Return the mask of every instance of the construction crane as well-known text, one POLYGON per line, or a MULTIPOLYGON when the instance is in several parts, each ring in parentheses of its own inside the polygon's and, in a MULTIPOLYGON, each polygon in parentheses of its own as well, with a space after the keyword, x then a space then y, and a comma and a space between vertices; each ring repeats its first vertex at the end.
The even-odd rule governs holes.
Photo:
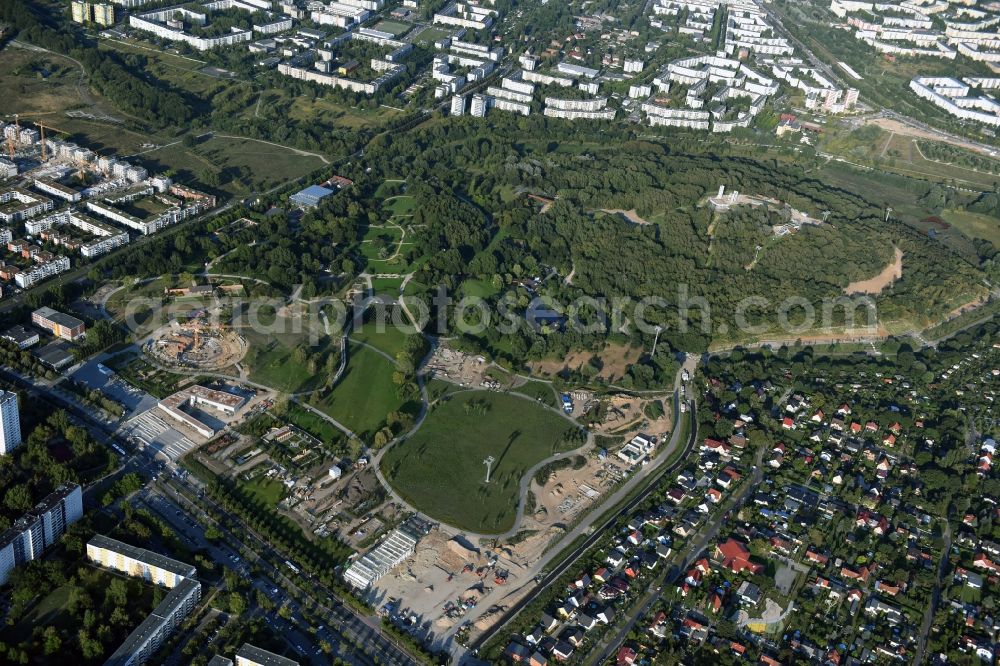
POLYGON ((19 118, 18 114, 14 114, 15 133, 7 137, 7 146, 10 159, 13 161, 15 156, 14 138, 19 132, 19 118))
POLYGON ((37 121, 35 123, 40 129, 40 140, 42 148, 42 160, 43 162, 47 161, 47 149, 45 141, 45 129, 47 129, 65 134, 67 134, 66 132, 52 126, 46 125, 37 121))

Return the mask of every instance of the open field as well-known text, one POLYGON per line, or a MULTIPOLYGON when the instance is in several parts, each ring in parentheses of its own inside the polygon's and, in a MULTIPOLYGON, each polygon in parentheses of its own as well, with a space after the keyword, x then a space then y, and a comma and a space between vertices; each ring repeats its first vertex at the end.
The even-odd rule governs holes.
POLYGON ((942 212, 941 216, 945 221, 958 229, 968 236, 987 240, 996 247, 1000 249, 1000 220, 986 215, 950 209, 942 212))
POLYGON ((397 38, 408 32, 413 26, 412 24, 400 21, 390 20, 381 20, 375 27, 376 30, 392 33, 397 38))
POLYGON ((901 279, 903 275, 903 253, 899 248, 895 248, 895 257, 893 262, 889 264, 877 275, 865 280, 851 283, 845 288, 845 293, 850 295, 857 294, 878 294, 897 280, 901 279))
POLYGON ((368 322, 358 329, 352 331, 350 336, 351 340, 367 343, 393 357, 404 350, 407 339, 415 332, 411 325, 404 328, 394 325, 389 321, 383 325, 373 322, 368 322))
POLYGON ((403 402, 397 395, 397 388, 393 381, 394 366, 376 351, 363 346, 354 344, 350 346, 348 365, 341 380, 328 395, 312 403, 317 408, 342 423, 360 436, 372 434, 381 427, 389 413, 404 407, 403 402))
POLYGON ((232 194, 242 194, 253 190, 266 189, 278 184, 301 177, 322 166, 320 158, 300 154, 282 147, 241 138, 233 139, 213 136, 188 149, 179 142, 172 142, 156 149, 145 151, 137 159, 153 172, 171 170, 184 182, 195 182, 204 187, 203 179, 206 172, 212 172, 218 176, 220 189, 232 194))
POLYGON ((557 407, 557 397, 554 389, 551 384, 540 381, 533 380, 513 389, 519 392, 531 396, 540 402, 551 407, 557 407))
POLYGON ((288 422, 315 437, 324 443, 329 444, 341 440, 344 436, 338 429, 326 420, 295 403, 290 403, 285 418, 288 422))
POLYGON ((397 195, 384 200, 382 206, 382 210, 393 216, 399 216, 411 214, 416 206, 416 201, 412 196, 406 195, 397 195))
POLYGON ((597 357, 600 369, 597 376, 610 381, 614 381, 623 377, 629 365, 639 360, 643 350, 615 344, 606 344, 603 350, 596 354, 586 351, 575 351, 570 353, 563 358, 542 360, 529 363, 532 372, 548 376, 554 375, 566 368, 574 370, 590 362, 593 357, 597 357))
POLYGON ((292 392, 307 391, 322 385, 325 379, 323 372, 332 354, 336 354, 337 346, 321 331, 317 331, 318 344, 314 344, 307 323, 293 316, 275 315, 270 320, 263 313, 259 318, 264 330, 259 331, 253 326, 240 326, 238 331, 247 341, 249 350, 241 364, 249 370, 250 379, 281 391, 292 392))
MULTIPOLYGON (((819 147, 823 152, 841 156, 850 161, 879 167, 906 176, 937 182, 955 182, 967 188, 989 190, 1000 181, 1000 176, 984 171, 929 159, 922 152, 919 144, 943 144, 936 136, 889 119, 878 118, 869 121, 864 127, 848 130, 831 125, 824 134, 819 147)), ((954 147, 957 152, 973 153, 965 148, 954 147)))
POLYGON ((261 476, 242 484, 242 488, 260 502, 266 506, 275 507, 282 500, 284 493, 284 488, 279 481, 268 479, 263 476, 261 476))
POLYGON ((430 27, 425 30, 416 38, 415 43, 419 44, 424 43, 430 44, 445 37, 449 37, 454 34, 454 30, 450 30, 438 27, 430 27))
POLYGON ((503 394, 471 391, 457 394, 431 411, 421 428, 409 439, 396 445, 386 453, 382 461, 383 473, 400 495, 430 516, 459 528, 488 533, 502 532, 512 527, 518 502, 520 480, 530 467, 564 448, 563 436, 571 425, 557 415, 522 398, 503 394), (487 456, 495 456, 489 485, 484 482, 485 472, 483 461, 487 456))

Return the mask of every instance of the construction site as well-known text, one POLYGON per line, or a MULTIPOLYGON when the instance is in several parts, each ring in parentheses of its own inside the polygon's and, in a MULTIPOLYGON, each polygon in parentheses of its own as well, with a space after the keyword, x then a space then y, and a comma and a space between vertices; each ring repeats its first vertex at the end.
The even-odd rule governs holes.
POLYGON ((165 366, 199 370, 217 370, 230 367, 238 363, 247 352, 247 343, 244 338, 230 329, 218 324, 207 324, 196 318, 184 323, 173 321, 145 344, 144 352, 157 362, 165 366))
POLYGON ((616 458, 595 453, 577 456, 540 472, 530 484, 526 510, 517 534, 508 539, 472 538, 444 525, 417 541, 413 554, 379 578, 368 592, 368 599, 411 629, 414 633, 434 643, 459 630, 473 636, 489 627, 497 615, 521 598, 531 588, 527 583, 543 572, 539 565, 547 549, 560 537, 627 478, 629 469, 616 458))

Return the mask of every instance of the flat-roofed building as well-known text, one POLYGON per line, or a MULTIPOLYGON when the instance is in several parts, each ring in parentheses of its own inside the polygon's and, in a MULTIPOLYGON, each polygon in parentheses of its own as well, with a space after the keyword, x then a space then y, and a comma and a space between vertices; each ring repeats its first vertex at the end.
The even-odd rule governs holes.
POLYGON ((418 539, 408 531, 401 529, 396 529, 387 536, 379 545, 357 560, 348 568, 344 575, 345 580, 355 588, 364 590, 403 561, 413 553, 418 539))
POLYGON ((70 483, 61 485, 5 531, 0 534, 0 585, 4 584, 13 568, 38 558, 62 536, 69 525, 79 520, 83 514, 82 491, 79 485, 70 483))
POLYGON ((42 307, 32 312, 32 324, 49 331, 56 336, 71 341, 78 339, 85 334, 85 324, 82 320, 67 314, 56 311, 48 307, 42 307))
POLYGON ((195 579, 185 579, 172 589, 158 606, 154 610, 129 636, 110 658, 105 662, 105 666, 136 666, 147 662, 188 615, 193 611, 201 597, 201 584, 195 579))
POLYGON ((87 545, 87 556, 92 562, 168 588, 174 588, 184 580, 194 578, 196 574, 195 567, 145 549, 135 547, 102 535, 96 535, 87 545))
POLYGON ((158 408, 172 418, 190 427, 206 438, 211 437, 215 434, 215 429, 193 415, 184 411, 182 407, 192 407, 207 406, 229 416, 234 416, 246 401, 243 397, 228 392, 209 389, 200 385, 196 385, 177 392, 158 402, 158 408))
POLYGON ((23 326, 17 325, 6 330, 0 333, 0 338, 7 340, 18 346, 22 350, 27 349, 40 342, 40 337, 38 333, 23 326))
POLYGON ((194 566, 188 565, 148 550, 135 547, 102 535, 97 535, 87 543, 87 557, 94 563, 167 587, 170 591, 163 600, 153 611, 128 637, 113 655, 105 662, 105 666, 135 666, 146 663, 187 616, 193 611, 201 597, 201 585, 196 579, 196 570, 194 566))
POLYGON ((0 393, 0 455, 7 455, 22 443, 19 415, 18 398, 16 393, 3 390, 0 393))
POLYGON ((236 654, 236 666, 299 666, 299 662, 289 659, 254 646, 245 642, 236 654))

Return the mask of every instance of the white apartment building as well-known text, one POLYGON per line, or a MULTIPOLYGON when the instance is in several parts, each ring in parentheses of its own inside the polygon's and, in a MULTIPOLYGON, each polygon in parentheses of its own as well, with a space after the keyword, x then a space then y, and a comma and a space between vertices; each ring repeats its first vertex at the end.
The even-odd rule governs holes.
POLYGON ((529 104, 501 97, 492 97, 489 103, 491 107, 506 111, 520 114, 526 116, 530 115, 531 110, 529 104))
POLYGON ((455 2, 449 5, 433 16, 433 24, 462 27, 477 30, 483 30, 492 26, 497 11, 471 4, 455 2))
POLYGON ((54 205, 52 200, 45 197, 20 188, 14 188, 0 191, 0 204, 11 204, 0 209, 0 221, 8 224, 22 221, 53 209, 54 205))
POLYGON ((87 556, 89 560, 101 566, 121 572, 167 588, 174 588, 186 579, 192 579, 196 577, 195 567, 145 549, 135 547, 105 536, 97 535, 87 543, 87 556))
POLYGON ((47 279, 65 271, 69 270, 71 266, 69 258, 64 256, 60 256, 43 263, 36 264, 22 271, 15 276, 15 281, 18 286, 23 289, 29 288, 47 279))
POLYGON ((474 117, 485 117, 488 106, 488 101, 487 97, 481 94, 474 94, 472 98, 470 111, 470 115, 474 117))
POLYGON ((5 390, 0 393, 0 455, 5 455, 10 453, 22 443, 20 426, 17 394, 5 390))
POLYGON ((950 77, 915 77, 910 84, 910 88, 920 97, 936 105, 955 117, 994 126, 1000 126, 1000 104, 989 95, 973 96, 969 85, 950 77))
POLYGON ((533 97, 529 94, 525 94, 504 88, 495 86, 491 86, 486 89, 487 94, 495 98, 511 101, 524 105, 529 105, 533 97))
POLYGON ((18 168, 16 163, 6 158, 0 157, 0 178, 7 178, 15 176, 18 174, 18 168))
POLYGON ((83 515, 82 491, 79 485, 71 483, 61 485, 26 514, 15 522, 12 527, 0 534, 0 585, 5 584, 10 573, 15 567, 38 558, 64 534, 68 526, 78 521, 83 515))

